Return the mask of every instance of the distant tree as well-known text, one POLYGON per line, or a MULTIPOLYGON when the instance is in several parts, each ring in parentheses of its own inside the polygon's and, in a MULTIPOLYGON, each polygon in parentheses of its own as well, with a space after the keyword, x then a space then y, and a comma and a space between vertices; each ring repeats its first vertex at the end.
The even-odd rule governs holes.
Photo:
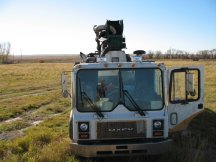
POLYGON ((161 59, 162 57, 162 52, 160 50, 156 50, 158 51, 155 51, 155 58, 157 59, 161 59))
POLYGON ((213 49, 212 51, 214 58, 215 60, 216 58, 216 49, 213 49))
POLYGON ((189 59, 191 57, 189 52, 181 50, 171 48, 169 49, 165 52, 165 53, 164 57, 167 59, 189 59))
POLYGON ((168 49, 165 54, 165 59, 171 59, 172 58, 173 50, 173 49, 168 49))
POLYGON ((3 42, 5 43, 0 43, 0 63, 8 63, 9 61, 9 57, 11 49, 11 45, 10 42, 3 42))
POLYGON ((209 51, 210 56, 211 54, 211 59, 216 59, 216 49, 213 49, 209 51))
POLYGON ((154 52, 150 50, 150 52, 149 50, 147 54, 149 59, 153 59, 154 55, 154 52))
POLYGON ((200 50, 202 51, 198 51, 198 53, 197 53, 200 59, 209 59, 209 50, 200 50))

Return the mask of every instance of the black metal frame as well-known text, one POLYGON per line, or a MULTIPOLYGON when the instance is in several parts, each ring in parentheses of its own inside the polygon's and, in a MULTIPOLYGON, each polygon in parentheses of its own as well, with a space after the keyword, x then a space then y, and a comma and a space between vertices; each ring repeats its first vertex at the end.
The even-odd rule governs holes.
MULTIPOLYGON (((88 113, 89 112, 96 112, 94 111, 80 111, 77 105, 78 105, 78 79, 79 79, 78 77, 78 73, 83 70, 118 70, 120 71, 122 69, 131 69, 129 68, 120 68, 114 69, 116 68, 99 69, 96 68, 92 69, 81 69, 77 71, 76 80, 76 105, 75 105, 78 112, 88 113)), ((162 95, 163 93, 162 100, 162 107, 160 109, 156 109, 152 110, 153 109, 146 109, 142 111, 155 111, 162 110, 164 108, 165 102, 165 98, 164 94, 165 96, 164 89, 164 75, 163 71, 159 68, 158 67, 154 67, 152 68, 133 68, 136 69, 159 69, 161 71, 162 81, 162 95)), ((112 112, 117 106, 121 104, 125 106, 128 110, 134 112, 138 110, 132 110, 128 108, 125 104, 121 102, 122 93, 120 90, 119 94, 120 98, 119 99, 119 103, 113 107, 114 108, 109 111, 100 111, 103 112, 112 112)), ((121 84, 118 85, 121 86, 121 84)), ((120 77, 118 78, 120 79, 120 77)), ((120 80, 119 81, 120 84, 120 80)))
MULTIPOLYGON (((200 93, 201 88, 200 81, 200 70, 196 68, 182 68, 173 70, 172 71, 170 75, 169 90, 169 102, 173 104, 180 103, 184 104, 188 104, 188 102, 192 102, 197 101, 200 99, 200 95, 201 91, 200 93), (198 95, 197 99, 188 99, 188 95, 186 91, 185 93, 185 99, 183 100, 173 101, 172 98, 172 93, 173 77, 174 73, 179 72, 184 72, 185 74, 185 78, 186 76, 187 71, 192 71, 190 70, 194 70, 198 71, 198 95)), ((187 86, 186 84, 184 85, 187 86)), ((186 80, 184 81, 186 82, 186 80)), ((186 88, 184 89, 186 90, 186 88)))

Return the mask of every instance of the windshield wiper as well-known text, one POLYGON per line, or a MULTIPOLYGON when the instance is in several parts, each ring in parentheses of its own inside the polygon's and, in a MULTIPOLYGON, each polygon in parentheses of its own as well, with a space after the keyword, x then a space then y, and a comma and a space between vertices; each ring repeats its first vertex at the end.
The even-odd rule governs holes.
POLYGON ((81 99, 82 105, 84 105, 83 100, 84 96, 85 97, 91 106, 90 107, 96 112, 99 117, 103 118, 104 116, 93 102, 90 97, 86 94, 87 93, 82 91, 80 78, 78 78, 79 86, 79 90, 81 93, 81 99))
POLYGON ((138 112, 141 116, 145 116, 145 113, 143 111, 135 101, 128 91, 123 89, 123 94, 127 97, 134 107, 138 112))
POLYGON ((93 102, 90 97, 85 93, 87 92, 81 92, 81 97, 83 101, 83 98, 82 97, 86 98, 86 99, 89 103, 91 106, 90 107, 96 112, 99 117, 103 118, 104 116, 98 108, 93 102))
POLYGON ((120 99, 124 101, 124 105, 125 103, 124 95, 125 96, 126 96, 132 104, 134 107, 138 112, 141 116, 145 116, 145 113, 143 111, 135 101, 128 91, 126 90, 124 90, 124 86, 122 78, 122 77, 121 73, 119 76, 121 76, 119 78, 120 82, 120 86, 122 90, 123 94, 121 93, 122 94, 121 98, 123 99, 120 99))

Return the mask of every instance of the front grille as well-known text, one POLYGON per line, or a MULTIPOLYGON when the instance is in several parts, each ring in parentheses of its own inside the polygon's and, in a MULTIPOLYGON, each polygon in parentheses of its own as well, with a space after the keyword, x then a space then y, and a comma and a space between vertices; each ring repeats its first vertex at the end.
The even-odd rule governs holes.
POLYGON ((145 121, 124 121, 122 122, 98 122, 97 125, 97 138, 99 139, 103 139, 124 138, 144 138, 146 135, 146 125, 145 121))

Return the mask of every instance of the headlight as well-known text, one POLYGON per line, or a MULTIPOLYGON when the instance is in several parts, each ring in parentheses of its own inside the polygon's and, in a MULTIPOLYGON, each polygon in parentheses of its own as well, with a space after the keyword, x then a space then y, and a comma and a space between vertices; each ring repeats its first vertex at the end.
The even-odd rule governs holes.
POLYGON ((79 138, 80 139, 89 139, 90 136, 89 131, 89 122, 78 122, 78 126, 79 134, 78 132, 79 138))
POLYGON ((164 120, 156 119, 157 120, 153 120, 152 127, 153 125, 152 136, 156 138, 160 138, 164 136, 164 120))
POLYGON ((155 121, 154 124, 154 128, 158 128, 157 129, 161 128, 162 124, 161 121, 155 121))
POLYGON ((89 122, 78 122, 78 126, 79 132, 89 132, 89 122))
POLYGON ((82 123, 81 125, 80 123, 80 130, 84 132, 88 130, 88 125, 86 123, 82 123))
POLYGON ((162 120, 153 120, 153 130, 163 130, 163 128, 164 126, 163 127, 164 123, 163 125, 164 121, 162 120))

